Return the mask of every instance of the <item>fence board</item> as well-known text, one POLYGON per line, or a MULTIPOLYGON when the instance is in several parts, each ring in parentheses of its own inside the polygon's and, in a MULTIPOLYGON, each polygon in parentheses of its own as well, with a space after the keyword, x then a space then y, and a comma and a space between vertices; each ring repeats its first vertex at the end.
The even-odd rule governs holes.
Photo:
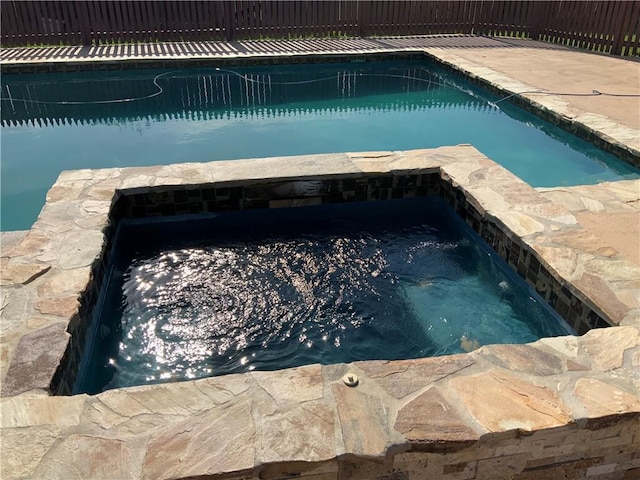
POLYGON ((104 8, 104 18, 108 19, 107 24, 104 31, 109 33, 109 36, 105 39, 108 41, 112 40, 117 42, 118 38, 118 28, 116 23, 115 2, 100 2, 102 7, 104 8))
POLYGON ((402 35, 407 33, 406 30, 409 22, 410 16, 410 11, 411 1, 404 1, 398 2, 397 21, 395 31, 395 35, 402 35))
POLYGON ((582 5, 576 2, 569 2, 570 8, 564 11, 564 24, 566 25, 565 30, 561 32, 562 37, 564 38, 567 45, 572 46, 580 45, 584 40, 582 28, 583 28, 582 22, 584 21, 587 10, 586 5, 582 5), (575 19, 574 22, 569 22, 570 17, 571 18, 575 19))
POLYGON ((222 7, 219 2, 214 2, 200 1, 202 16, 202 22, 204 26, 204 40, 208 41, 213 40, 224 40, 224 26, 221 20, 224 18, 222 12, 222 7))
POLYGON ((386 29, 386 33, 389 35, 396 35, 397 33, 398 13, 399 5, 397 1, 391 0, 384 3, 385 7, 388 9, 387 14, 383 18, 387 18, 387 22, 381 21, 380 23, 381 27, 386 29))
POLYGON ((503 35, 507 34, 508 27, 505 18, 509 4, 504 2, 500 2, 498 3, 494 3, 492 11, 492 15, 493 19, 492 24, 492 33, 498 35, 503 35))
POLYGON ((208 40, 225 40, 225 18, 224 6, 222 2, 203 2, 203 7, 207 13, 205 17, 210 19, 209 24, 212 28, 208 35, 208 40))
POLYGON ((509 7, 507 11, 505 20, 506 28, 506 35, 511 36, 518 36, 519 32, 519 27, 518 22, 520 15, 520 10, 524 4, 517 2, 509 2, 509 7))
POLYGON ((601 29, 603 33, 603 37, 600 42, 601 46, 600 52, 609 53, 613 44, 613 35, 610 33, 612 29, 619 6, 619 2, 606 2, 603 14, 603 21, 601 29))
POLYGON ((472 18, 472 14, 471 7, 472 6, 471 2, 465 0, 461 2, 460 14, 461 16, 459 23, 460 32, 465 34, 469 33, 471 28, 470 26, 470 22, 472 18))
POLYGON ((78 17, 78 26, 81 30, 82 44, 86 45, 90 45, 93 40, 91 33, 91 24, 89 16, 88 7, 87 2, 77 0, 72 3, 74 3, 75 10, 78 17))
POLYGON ((187 19, 187 27, 188 31, 187 40, 202 40, 201 35, 201 22, 202 18, 198 14, 198 2, 193 0, 188 0, 186 5, 187 19))
POLYGON ((344 34, 350 36, 358 36, 358 30, 357 26, 358 22, 358 13, 359 7, 358 2, 343 1, 344 9, 344 19, 343 24, 345 25, 343 29, 344 34))
POLYGON ((579 31, 578 36, 581 36, 584 40, 585 44, 580 47, 596 50, 598 48, 600 35, 602 34, 600 17, 603 4, 596 2, 585 6, 587 11, 581 20, 578 25, 579 31))
POLYGON ((60 44, 64 44, 69 42, 68 33, 67 35, 66 28, 67 22, 66 22, 62 12, 62 4, 58 2, 46 2, 45 4, 48 8, 48 14, 51 21, 51 25, 53 29, 52 36, 53 34, 53 43, 60 44))
POLYGON ((417 8, 417 14, 416 31, 413 33, 419 34, 428 31, 432 30, 432 16, 433 5, 429 2, 420 2, 416 2, 417 8))
POLYGON ((99 39, 99 21, 98 14, 99 16, 98 6, 93 2, 83 2, 86 7, 86 16, 88 23, 88 35, 90 36, 92 43, 98 43, 99 39))
POLYGON ((422 31, 426 31, 434 33, 439 33, 436 27, 436 14, 437 4, 429 2, 424 4, 422 11, 423 18, 422 23, 424 30, 422 31))
POLYGON ((46 25, 44 21, 41 2, 33 1, 32 5, 35 18, 34 25, 34 33, 40 32, 41 36, 40 37, 42 43, 49 44, 50 42, 50 38, 48 25, 46 25))
POLYGON ((199 20, 198 25, 198 29, 199 33, 197 36, 197 40, 204 41, 210 40, 210 36, 209 29, 214 27, 212 19, 208 17, 208 11, 205 6, 202 0, 195 1, 195 14, 199 20))
POLYGON ((420 2, 416 2, 415 0, 410 2, 410 5, 408 9, 409 20, 407 24, 408 25, 408 29, 406 33, 410 35, 415 35, 420 33, 420 29, 419 24, 421 16, 420 7, 420 2))
POLYGON ((461 33, 461 26, 464 20, 464 6, 463 2, 454 2, 453 7, 450 11, 448 22, 448 27, 449 33, 461 33))
POLYGON ((33 39, 38 43, 41 43, 42 38, 40 35, 36 40, 35 36, 39 29, 37 23, 37 15, 35 11, 33 2, 28 2, 22 5, 22 16, 25 27, 25 33, 28 38, 33 39))
POLYGON ((267 28, 265 32, 265 38, 275 38, 280 35, 279 30, 279 17, 281 5, 281 2, 278 0, 271 2, 267 5, 269 8, 265 10, 265 17, 268 12, 268 19, 267 28))
POLYGON ((80 27, 80 14, 76 7, 76 2, 63 2, 62 14, 66 21, 68 22, 66 28, 68 39, 67 43, 72 45, 77 44, 82 44, 83 42, 82 30, 80 27))
POLYGON ((623 21, 623 25, 620 32, 621 40, 621 44, 620 55, 627 55, 634 54, 638 55, 637 49, 640 44, 638 37, 640 34, 640 23, 639 19, 640 15, 640 5, 636 2, 629 2, 628 12, 623 21))
POLYGON ((580 15, 575 20, 574 27, 572 33, 574 41, 571 45, 580 48, 591 48, 595 33, 593 29, 594 27, 594 8, 599 4, 595 3, 582 5, 576 3, 576 15, 580 15))
POLYGON ((114 35, 116 41, 126 41, 125 29, 125 18, 122 11, 122 1, 112 1, 114 16, 114 18, 112 18, 112 22, 114 22, 115 28, 112 28, 112 30, 115 34, 114 35))
POLYGON ((432 4, 428 2, 421 2, 417 1, 418 9, 418 18, 416 34, 421 33, 428 31, 431 31, 431 18, 432 4))
POLYGON ((123 18, 122 34, 122 38, 126 41, 135 41, 135 29, 134 6, 131 0, 122 1, 120 5, 121 9, 121 14, 123 18))
POLYGON ((197 41, 202 40, 201 33, 201 18, 198 14, 198 2, 193 0, 187 0, 185 3, 186 22, 185 29, 187 30, 187 34, 185 36, 185 41, 197 41))
POLYGON ((117 28, 114 28, 115 10, 113 2, 109 1, 105 2, 100 2, 103 21, 103 33, 104 31, 103 41, 106 43, 112 43, 118 41, 117 34, 117 28))
POLYGON ((188 14, 187 11, 187 1, 175 2, 176 7, 176 11, 177 15, 175 19, 175 41, 179 41, 183 39, 188 39, 189 37, 186 31, 186 18, 188 14))
POLYGON ((63 3, 61 2, 56 4, 56 9, 55 13, 60 25, 60 37, 59 39, 62 44, 72 44, 77 42, 78 38, 78 34, 74 27, 75 18, 74 15, 74 6, 72 2, 67 2, 63 3))
POLYGON ((380 22, 382 26, 387 28, 387 34, 393 35, 397 35, 398 29, 399 6, 400 8, 399 2, 392 0, 385 3, 388 8, 388 12, 387 16, 388 20, 387 22, 382 21, 380 22))
POLYGON ((151 26, 148 36, 150 41, 162 41, 166 39, 166 34, 165 32, 167 23, 166 18, 164 3, 152 2, 149 6, 146 13, 148 16, 148 21, 151 26))
POLYGON ((338 31, 339 29, 337 2, 333 1, 329 1, 325 3, 325 7, 327 11, 327 35, 331 35, 334 32, 338 31))
POLYGON ((17 16, 15 7, 13 3, 6 3, 0 11, 0 15, 2 26, 2 30, 3 38, 5 38, 8 46, 20 45, 20 37, 24 27, 22 25, 22 20, 17 16))
POLYGON ((7 46, 12 46, 20 44, 19 36, 21 31, 21 22, 16 15, 15 7, 13 3, 7 2, 0 10, 0 16, 3 29, 2 30, 3 37, 6 38, 6 42, 7 46))

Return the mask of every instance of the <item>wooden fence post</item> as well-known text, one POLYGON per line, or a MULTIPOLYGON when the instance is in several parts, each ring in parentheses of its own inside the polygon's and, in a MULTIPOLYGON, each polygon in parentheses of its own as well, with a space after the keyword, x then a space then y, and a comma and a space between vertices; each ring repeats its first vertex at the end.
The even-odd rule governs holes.
POLYGON ((531 13, 531 17, 527 21, 527 25, 528 35, 530 39, 535 40, 539 40, 541 34, 541 30, 542 20, 544 13, 544 3, 538 2, 533 1, 531 13))
POLYGON ((223 21, 225 33, 225 37, 226 41, 233 41, 235 32, 235 28, 236 24, 233 20, 235 6, 233 0, 228 0, 223 4, 224 10, 224 17, 223 21))
POLYGON ((371 10, 370 0, 358 0, 357 23, 357 29, 359 37, 366 37, 368 33, 368 23, 370 16, 370 8, 371 10))

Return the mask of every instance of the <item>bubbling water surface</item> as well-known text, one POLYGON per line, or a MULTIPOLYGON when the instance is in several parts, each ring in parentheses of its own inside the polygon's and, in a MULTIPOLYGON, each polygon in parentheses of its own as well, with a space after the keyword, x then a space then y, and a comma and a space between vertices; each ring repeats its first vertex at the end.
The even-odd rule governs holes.
POLYGON ((546 336, 566 334, 565 326, 515 277, 462 224, 444 203, 429 198, 375 203, 304 208, 293 211, 235 212, 196 222, 189 227, 177 222, 123 228, 119 242, 126 245, 112 274, 105 309, 99 320, 104 339, 94 347, 93 363, 100 380, 88 391, 259 370, 270 370, 313 363, 327 364, 360 360, 414 358, 456 353, 488 343, 524 343, 546 336), (155 240, 144 244, 142 230, 155 240), (189 240, 179 240, 185 227, 189 240))

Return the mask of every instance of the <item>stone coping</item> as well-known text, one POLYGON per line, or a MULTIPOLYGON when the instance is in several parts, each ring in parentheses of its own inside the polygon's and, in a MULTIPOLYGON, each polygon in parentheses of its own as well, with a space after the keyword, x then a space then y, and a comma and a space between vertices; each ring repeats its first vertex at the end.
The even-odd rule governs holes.
POLYGON ((11 248, 2 252, 1 428, 2 478, 287 478, 295 475, 312 478, 387 478, 395 472, 404 472, 396 478, 424 478, 425 471, 441 478, 493 478, 509 472, 538 476, 543 468, 562 463, 583 472, 625 472, 638 466, 630 452, 638 448, 640 340, 640 299, 637 292, 640 269, 580 226, 574 215, 468 145, 427 150, 352 153, 161 166, 63 172, 47 195, 47 202, 33 228, 11 248), (349 365, 309 366, 273 372, 257 372, 186 382, 112 390, 93 396, 49 397, 51 380, 70 345, 68 332, 78 326, 79 295, 86 290, 103 250, 112 206, 123 196, 209 185, 238 186, 277 181, 357 178, 391 174, 435 174, 486 223, 497 226, 524 246, 559 283, 615 327, 591 330, 581 337, 546 338, 529 345, 487 346, 467 354, 419 360, 358 362, 349 365), (346 371, 357 373, 361 383, 353 389, 340 381, 346 371))

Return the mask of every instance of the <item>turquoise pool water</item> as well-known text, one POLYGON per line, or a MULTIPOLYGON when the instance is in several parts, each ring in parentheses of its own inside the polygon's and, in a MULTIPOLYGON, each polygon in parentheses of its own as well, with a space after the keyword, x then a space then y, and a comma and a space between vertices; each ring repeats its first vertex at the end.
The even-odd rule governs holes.
POLYGON ((3 231, 29 228, 43 205, 46 193, 62 170, 147 165, 317 153, 372 150, 399 150, 469 143, 534 186, 551 186, 587 184, 640 176, 638 170, 591 145, 506 102, 491 103, 498 99, 460 78, 422 61, 260 67, 260 68, 156 70, 114 72, 2 76, 1 201, 0 227, 3 231))
POLYGON ((314 363, 326 364, 377 359, 403 359, 452 354, 471 350, 485 344, 532 342, 542 337, 576 334, 438 197, 339 204, 312 207, 229 212, 187 220, 147 220, 120 225, 107 276, 90 331, 74 393, 97 393, 106 389, 192 379, 255 370, 272 370, 314 363))

